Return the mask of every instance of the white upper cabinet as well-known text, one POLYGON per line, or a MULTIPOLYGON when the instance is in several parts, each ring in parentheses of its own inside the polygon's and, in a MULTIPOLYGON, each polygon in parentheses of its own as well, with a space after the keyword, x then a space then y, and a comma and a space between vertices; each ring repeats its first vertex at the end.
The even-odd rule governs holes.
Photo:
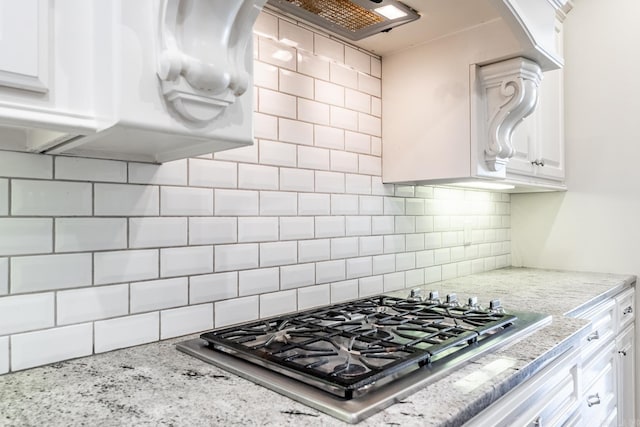
POLYGON ((245 145, 253 144, 252 26, 266 0, 135 0, 0 0, 0 148, 4 149, 152 162, 162 162, 245 145))
POLYGON ((567 2, 554 1, 532 2, 497 0, 491 3, 501 12, 499 17, 435 39, 429 42, 383 56, 382 97, 383 101, 383 182, 399 183, 442 184, 470 182, 484 184, 488 182, 514 185, 513 191, 564 190, 564 165, 561 22, 570 6, 567 2))

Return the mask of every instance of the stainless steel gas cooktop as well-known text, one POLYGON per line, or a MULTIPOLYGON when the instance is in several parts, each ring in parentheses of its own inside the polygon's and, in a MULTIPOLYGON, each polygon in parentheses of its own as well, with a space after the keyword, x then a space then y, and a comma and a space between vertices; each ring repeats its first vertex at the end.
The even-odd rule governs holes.
POLYGON ((533 313, 506 312, 497 300, 491 301, 486 309, 473 298, 461 305, 455 294, 448 294, 443 302, 434 291, 426 299, 413 292, 408 298, 381 296, 366 298, 207 332, 197 339, 178 344, 178 349, 345 421, 355 423, 394 403, 466 362, 530 332, 550 322, 550 316, 533 313))

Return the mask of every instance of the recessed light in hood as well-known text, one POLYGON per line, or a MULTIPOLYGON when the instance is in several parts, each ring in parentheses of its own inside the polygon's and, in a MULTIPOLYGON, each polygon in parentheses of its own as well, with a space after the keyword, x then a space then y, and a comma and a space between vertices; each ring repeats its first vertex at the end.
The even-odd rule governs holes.
POLYGON ((415 20, 421 17, 415 10, 396 0, 269 0, 268 3, 274 7, 288 14, 309 22, 328 31, 353 41, 362 39, 380 32, 387 31, 398 26, 415 20))

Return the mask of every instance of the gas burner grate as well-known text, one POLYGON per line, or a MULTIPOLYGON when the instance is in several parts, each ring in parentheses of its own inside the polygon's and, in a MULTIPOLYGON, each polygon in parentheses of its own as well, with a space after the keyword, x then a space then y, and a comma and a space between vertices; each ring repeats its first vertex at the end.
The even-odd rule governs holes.
POLYGON ((228 353, 319 387, 341 397, 349 399, 375 382, 411 369, 416 369, 464 349, 512 325, 516 317, 499 311, 441 303, 437 301, 415 301, 393 297, 381 296, 353 301, 205 333, 201 337, 208 342, 210 348, 228 353))

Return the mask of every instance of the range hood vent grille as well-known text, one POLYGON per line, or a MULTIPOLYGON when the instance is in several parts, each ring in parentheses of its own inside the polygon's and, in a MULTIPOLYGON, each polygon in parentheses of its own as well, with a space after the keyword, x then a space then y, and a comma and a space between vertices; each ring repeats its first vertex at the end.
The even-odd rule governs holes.
POLYGON ((330 32, 354 41, 359 40, 383 31, 387 31, 394 27, 410 22, 419 18, 417 12, 397 0, 383 0, 379 1, 363 0, 269 0, 268 3, 275 8, 295 17, 304 20, 330 32), (394 6, 402 16, 394 19, 390 19, 374 11, 384 6, 394 6))

